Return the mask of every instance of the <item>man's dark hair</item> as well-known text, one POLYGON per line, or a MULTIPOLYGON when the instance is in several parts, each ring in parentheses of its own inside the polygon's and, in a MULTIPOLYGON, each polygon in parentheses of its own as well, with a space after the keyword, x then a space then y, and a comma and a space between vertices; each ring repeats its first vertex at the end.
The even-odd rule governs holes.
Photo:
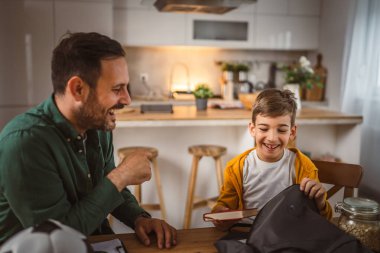
POLYGON ((273 89, 267 89, 262 91, 257 97, 253 106, 252 115, 252 122, 255 123, 257 115, 262 115, 268 117, 275 117, 287 115, 291 115, 291 126, 295 126, 295 120, 296 116, 297 106, 295 99, 294 93, 288 90, 283 90, 277 89, 271 88, 273 89))
POLYGON ((125 53, 120 43, 106 36, 96 33, 84 33, 67 33, 53 52, 52 63, 51 62, 53 89, 55 94, 64 94, 67 82, 72 76, 76 75, 83 79, 93 90, 96 86, 97 81, 101 73, 101 60, 121 57, 125 57, 125 53))

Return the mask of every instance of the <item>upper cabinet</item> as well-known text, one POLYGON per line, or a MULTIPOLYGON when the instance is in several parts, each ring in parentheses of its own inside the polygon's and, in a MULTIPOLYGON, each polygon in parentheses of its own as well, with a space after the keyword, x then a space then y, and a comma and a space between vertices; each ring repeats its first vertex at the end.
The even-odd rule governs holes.
POLYGON ((97 32, 108 36, 112 36, 113 30, 113 5, 112 0, 83 0, 79 1, 73 0, 54 0, 55 33, 56 43, 60 40, 61 36, 68 31, 73 32, 97 32))
POLYGON ((133 46, 155 46, 186 45, 185 25, 186 26, 185 14, 174 13, 158 12, 153 6, 153 2, 148 5, 143 5, 141 0, 127 0, 129 1, 114 0, 114 37, 124 45, 133 46))
POLYGON ((319 34, 319 24, 320 0, 272 0, 258 1, 254 4, 244 4, 236 10, 220 15, 215 14, 171 13, 157 11, 153 5, 153 1, 129 0, 114 0, 114 37, 127 46, 157 46, 166 45, 205 46, 227 48, 277 50, 314 50, 318 48, 319 34))
POLYGON ((135 0, 129 0, 126 2, 122 0, 114 0, 114 37, 124 44, 130 46, 157 46, 164 45, 206 46, 230 48, 251 48, 253 44, 254 28, 253 24, 254 20, 254 5, 250 4, 246 4, 241 8, 222 15, 212 14, 175 13, 161 12, 156 10, 151 1, 145 1, 135 0))
POLYGON ((257 4, 255 19, 255 36, 254 49, 260 49, 296 50, 314 50, 318 48, 319 44, 319 24, 320 0, 266 0, 264 1, 258 1, 257 4))
POLYGON ((253 45, 254 27, 253 29, 254 20, 252 14, 242 13, 235 13, 231 12, 223 15, 207 14, 189 14, 187 18, 186 39, 188 45, 201 46, 207 46, 229 48, 249 48, 253 45))
POLYGON ((133 10, 127 10, 125 16, 126 24, 126 28, 121 34, 125 33, 125 37, 123 41, 130 46, 171 45, 185 45, 185 14, 161 13, 144 9, 135 9, 133 10))

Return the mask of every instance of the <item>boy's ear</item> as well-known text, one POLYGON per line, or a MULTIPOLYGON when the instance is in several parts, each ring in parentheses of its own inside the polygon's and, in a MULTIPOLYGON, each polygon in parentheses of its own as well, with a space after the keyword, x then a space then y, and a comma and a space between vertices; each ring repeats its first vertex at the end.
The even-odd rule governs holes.
POLYGON ((290 135, 289 139, 292 141, 294 141, 296 137, 297 130, 297 126, 295 125, 293 126, 292 126, 290 131, 290 135))
POLYGON ((255 137, 255 132, 256 128, 255 130, 255 124, 252 122, 250 122, 248 126, 249 132, 252 137, 255 137))
POLYGON ((86 98, 88 93, 89 87, 87 83, 83 81, 84 80, 77 76, 73 76, 68 80, 67 84, 67 88, 66 86, 67 91, 65 91, 70 93, 73 98, 77 101, 84 101, 86 98))

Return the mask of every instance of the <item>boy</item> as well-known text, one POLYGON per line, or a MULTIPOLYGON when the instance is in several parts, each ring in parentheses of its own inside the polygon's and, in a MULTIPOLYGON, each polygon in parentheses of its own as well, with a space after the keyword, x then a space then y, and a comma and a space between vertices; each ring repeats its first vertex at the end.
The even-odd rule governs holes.
MULTIPOLYGON (((325 190, 319 181, 317 169, 310 159, 295 148, 287 148, 288 142, 295 139, 297 128, 295 124, 295 120, 297 107, 293 93, 289 90, 267 89, 259 94, 253 106, 252 119, 248 126, 250 134, 255 140, 255 148, 248 150, 229 161, 224 172, 224 181, 219 198, 212 211, 216 212, 228 210, 239 210, 251 208, 256 208, 260 209, 272 198, 286 188, 294 184, 300 184, 300 189, 310 198, 314 198, 321 215, 331 219, 332 211, 326 199, 325 190)), ((221 230, 226 230, 237 221, 214 221, 214 225, 221 230)))

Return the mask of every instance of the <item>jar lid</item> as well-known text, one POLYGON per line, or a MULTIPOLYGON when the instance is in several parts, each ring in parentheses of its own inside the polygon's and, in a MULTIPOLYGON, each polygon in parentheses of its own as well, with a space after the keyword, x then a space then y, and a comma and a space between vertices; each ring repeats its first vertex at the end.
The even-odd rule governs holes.
POLYGON ((380 208, 379 204, 375 201, 370 199, 355 197, 348 197, 350 198, 346 198, 343 200, 342 209, 352 214, 372 215, 376 215, 380 214, 380 208))

